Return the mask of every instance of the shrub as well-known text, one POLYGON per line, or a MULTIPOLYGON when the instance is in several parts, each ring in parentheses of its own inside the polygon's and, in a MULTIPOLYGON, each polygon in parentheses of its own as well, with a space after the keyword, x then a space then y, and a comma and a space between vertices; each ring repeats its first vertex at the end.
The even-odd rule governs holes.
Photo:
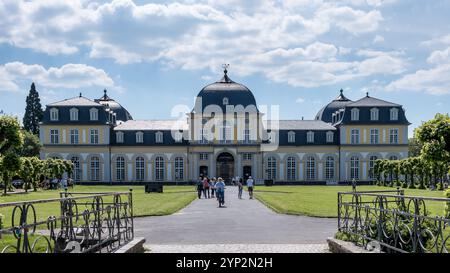
MULTIPOLYGON (((450 202, 447 202, 445 207, 445 211, 444 214, 446 218, 450 218, 450 202)), ((444 192, 444 196, 447 198, 450 198, 450 189, 449 189, 444 192)))

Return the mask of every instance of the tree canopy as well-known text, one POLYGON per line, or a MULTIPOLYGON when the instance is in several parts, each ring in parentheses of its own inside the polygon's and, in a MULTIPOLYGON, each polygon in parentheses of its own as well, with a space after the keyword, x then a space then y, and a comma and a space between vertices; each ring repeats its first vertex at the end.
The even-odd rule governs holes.
POLYGON ((29 94, 26 99, 26 107, 23 122, 24 129, 31 132, 36 135, 39 134, 39 123, 43 116, 43 110, 40 101, 39 94, 36 89, 33 82, 30 89, 29 94))

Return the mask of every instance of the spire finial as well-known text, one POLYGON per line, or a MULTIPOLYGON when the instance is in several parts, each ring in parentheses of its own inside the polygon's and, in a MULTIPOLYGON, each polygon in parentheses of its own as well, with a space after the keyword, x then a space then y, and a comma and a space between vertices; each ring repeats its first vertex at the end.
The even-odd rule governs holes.
POLYGON ((366 97, 369 97, 369 92, 366 92, 366 97))
POLYGON ((82 93, 80 91, 79 96, 80 97, 82 97, 82 93))
POLYGON ((340 92, 341 96, 343 93, 343 89, 341 87, 340 92))
POLYGON ((104 90, 104 95, 108 94, 107 93, 107 90, 105 88, 104 90))
POLYGON ((229 66, 229 64, 222 64, 222 68, 224 69, 224 74, 227 75, 227 69, 229 66))

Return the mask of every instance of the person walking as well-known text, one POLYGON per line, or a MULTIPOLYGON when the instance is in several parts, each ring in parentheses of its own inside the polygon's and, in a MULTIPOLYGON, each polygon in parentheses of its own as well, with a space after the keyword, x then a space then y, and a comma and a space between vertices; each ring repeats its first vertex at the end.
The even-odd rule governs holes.
POLYGON ((241 177, 238 181, 238 198, 241 199, 242 199, 243 185, 243 181, 241 177))
POLYGON ((214 198, 215 196, 215 191, 216 191, 215 189, 216 179, 214 176, 211 180, 210 184, 211 192, 211 197, 214 198))
POLYGON ((200 198, 201 200, 201 196, 203 191, 203 183, 202 179, 203 181, 202 177, 199 177, 197 181, 196 186, 199 200, 200 198))
POLYGON ((208 180, 209 180, 206 176, 203 180, 204 195, 205 199, 208 198, 210 198, 210 185, 208 180))
POLYGON ((250 175, 249 178, 247 180, 247 185, 250 198, 248 199, 253 199, 253 193, 254 185, 254 181, 250 175))
POLYGON ((220 207, 225 204, 224 198, 225 184, 222 178, 220 177, 219 176, 218 181, 215 186, 216 188, 216 193, 217 199, 219 203, 219 207, 220 207))

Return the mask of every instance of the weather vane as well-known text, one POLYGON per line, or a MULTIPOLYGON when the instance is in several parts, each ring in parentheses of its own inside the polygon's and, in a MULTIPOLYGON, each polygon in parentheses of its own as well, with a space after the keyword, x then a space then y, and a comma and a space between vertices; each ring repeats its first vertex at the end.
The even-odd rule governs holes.
POLYGON ((227 74, 227 68, 231 65, 227 64, 222 64, 222 68, 224 69, 224 73, 227 74))

